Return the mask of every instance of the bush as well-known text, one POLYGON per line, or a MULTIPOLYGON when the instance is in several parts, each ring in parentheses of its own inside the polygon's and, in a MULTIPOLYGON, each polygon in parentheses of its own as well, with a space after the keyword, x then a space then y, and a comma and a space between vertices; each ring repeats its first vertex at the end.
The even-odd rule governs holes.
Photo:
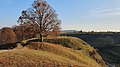
POLYGON ((17 42, 16 41, 16 35, 12 29, 10 28, 4 27, 6 28, 2 28, 0 31, 0 45, 8 44, 13 43, 17 42))

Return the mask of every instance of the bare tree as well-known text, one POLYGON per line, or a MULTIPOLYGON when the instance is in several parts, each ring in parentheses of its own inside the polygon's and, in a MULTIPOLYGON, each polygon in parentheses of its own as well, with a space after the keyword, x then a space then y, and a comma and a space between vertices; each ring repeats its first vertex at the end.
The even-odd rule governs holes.
MULTIPOLYGON (((49 32, 53 31, 56 27, 59 27, 60 30, 60 25, 61 21, 59 19, 58 21, 57 14, 56 15, 55 11, 46 1, 42 0, 35 0, 32 5, 32 8, 27 9, 29 10, 22 11, 22 16, 19 17, 18 22, 24 23, 25 22, 32 24, 33 26, 37 28, 38 26, 39 28, 40 42, 44 41, 43 40, 43 38, 41 38, 45 35, 49 35, 49 32)), ((56 30, 58 30, 57 28, 56 30)))

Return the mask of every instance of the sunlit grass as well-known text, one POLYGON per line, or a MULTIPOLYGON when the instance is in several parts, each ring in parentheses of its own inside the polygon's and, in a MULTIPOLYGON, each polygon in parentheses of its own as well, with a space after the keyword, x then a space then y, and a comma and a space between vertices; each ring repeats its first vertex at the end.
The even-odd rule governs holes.
MULTIPOLYGON (((23 49, 16 49, 8 52, 2 53, 0 55, 0 65, 3 65, 9 67, 9 66, 18 67, 22 67, 20 66, 27 67, 43 67, 41 66, 49 67, 47 66, 56 67, 70 67, 68 66, 77 67, 102 67, 101 64, 100 64, 94 59, 90 57, 89 52, 95 51, 94 50, 94 49, 88 45, 88 44, 81 40, 77 38, 73 37, 59 37, 55 38, 44 38, 44 41, 46 41, 41 43, 39 42, 33 42, 35 41, 28 43, 26 43, 32 40, 38 39, 39 38, 34 38, 27 40, 22 41, 21 44, 26 44, 23 49)), ((98 53, 97 54, 96 52, 94 57, 98 60, 102 62, 101 58, 98 53)))
POLYGON ((21 50, 15 50, 3 53, 0 55, 0 59, 1 65, 8 67, 14 66, 12 67, 19 67, 17 66, 22 67, 30 67, 28 66, 33 67, 40 67, 48 65, 52 65, 52 67, 55 65, 58 66, 56 65, 67 66, 71 65, 73 66, 77 65, 78 66, 84 66, 82 67, 87 66, 78 62, 65 57, 60 56, 56 54, 45 51, 35 50, 33 50, 25 48, 21 50))

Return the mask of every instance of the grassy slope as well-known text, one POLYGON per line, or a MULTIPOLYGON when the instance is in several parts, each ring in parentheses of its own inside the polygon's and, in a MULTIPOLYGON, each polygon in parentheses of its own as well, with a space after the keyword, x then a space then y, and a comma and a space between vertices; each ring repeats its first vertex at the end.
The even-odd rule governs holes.
MULTIPOLYGON (((55 66, 59 67, 63 66, 66 67, 70 66, 74 66, 79 67, 77 66, 84 67, 101 67, 101 65, 104 65, 104 62, 103 62, 101 57, 96 53, 97 54, 93 56, 96 57, 99 62, 95 62, 97 61, 89 56, 89 52, 92 52, 94 49, 89 46, 84 42, 81 40, 79 40, 79 43, 77 38, 69 38, 67 37, 63 38, 62 36, 62 39, 68 39, 68 41, 64 40, 61 41, 64 42, 64 43, 69 41, 70 48, 63 47, 65 45, 69 46, 66 44, 64 44, 58 45, 59 43, 58 44, 54 44, 46 43, 33 42, 29 44, 22 49, 16 49, 11 51, 5 52, 0 54, 0 65, 6 65, 7 67, 12 66, 12 65, 16 67, 20 66, 27 67, 32 67, 32 66, 36 67, 40 66, 42 67, 44 64, 44 66, 48 65, 50 66, 51 64, 51 67, 55 66), (76 49, 76 46, 77 46, 77 49, 79 48, 79 50, 77 50, 73 50, 76 49), (72 39, 74 40, 69 40, 72 39), (74 49, 70 49, 72 48, 73 48, 74 49), (64 45, 62 46, 60 45, 64 45), (70 47, 71 45, 72 47, 70 47), (101 60, 101 64, 100 62, 101 60)), ((57 42, 60 41, 61 37, 59 37, 57 42)), ((53 41, 57 40, 54 38, 52 38, 53 41)), ((48 39, 50 38, 46 39, 46 41, 50 40, 48 39)))
MULTIPOLYGON (((74 37, 59 37, 55 38, 45 38, 44 41, 47 42, 61 45, 65 47, 67 47, 72 48, 72 49, 81 51, 84 56, 88 56, 88 57, 93 59, 99 64, 103 65, 105 67, 105 63, 103 61, 101 57, 94 48, 93 48, 88 44, 82 40, 78 38, 74 37)), ((89 61, 88 60, 88 62, 89 62, 89 61)))
POLYGON ((49 52, 37 50, 33 50, 25 48, 21 50, 15 50, 3 53, 0 55, 1 59, 0 57, 0 64, 5 66, 8 67, 12 67, 10 66, 17 67, 37 67, 41 66, 42 67, 44 64, 44 66, 49 65, 53 65, 51 66, 57 65, 55 66, 60 65, 62 65, 67 66, 71 64, 71 65, 75 65, 76 64, 80 66, 86 66, 75 61, 68 58, 63 57, 49 52))
MULTIPOLYGON (((104 47, 100 48, 101 49, 97 48, 100 55, 103 57, 104 61, 105 61, 112 64, 117 64, 118 66, 116 67, 120 67, 120 44, 116 44, 113 46, 108 48, 104 47)), ((90 34, 63 34, 61 35, 68 36, 72 36, 84 39, 86 41, 89 43, 93 42, 95 40, 100 37, 104 37, 102 38, 109 36, 111 36, 114 40, 114 41, 118 43, 119 41, 120 43, 120 35, 119 37, 120 34, 112 34, 106 33, 107 34, 102 33, 104 34, 97 33, 99 34, 94 34, 90 33, 92 34, 88 33, 90 34)))

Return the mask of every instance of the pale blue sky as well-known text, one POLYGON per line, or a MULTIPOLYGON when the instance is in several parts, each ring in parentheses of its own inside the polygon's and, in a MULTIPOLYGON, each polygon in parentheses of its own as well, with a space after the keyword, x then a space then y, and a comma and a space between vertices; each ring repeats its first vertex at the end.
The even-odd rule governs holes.
MULTIPOLYGON (((67 30, 69 29, 76 30, 93 31, 91 30, 98 31, 120 31, 120 0, 47 0, 48 3, 55 9, 57 14, 58 14, 59 19, 63 20, 62 21, 62 29, 67 30)), ((34 0, 0 0, 0 28, 2 27, 15 25, 18 23, 16 22, 18 18, 21 14, 21 11, 24 10, 25 10, 32 6, 31 5, 34 0)))

